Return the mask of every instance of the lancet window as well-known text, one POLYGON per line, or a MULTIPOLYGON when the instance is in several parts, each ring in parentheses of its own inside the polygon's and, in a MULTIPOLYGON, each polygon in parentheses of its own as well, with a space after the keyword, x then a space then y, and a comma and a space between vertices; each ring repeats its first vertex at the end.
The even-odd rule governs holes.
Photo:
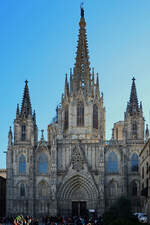
POLYGON ((117 156, 115 152, 110 152, 112 153, 109 153, 107 165, 107 171, 110 173, 117 173, 118 171, 118 160, 117 156))
POLYGON ((19 159, 19 174, 26 174, 26 159, 24 155, 21 155, 19 159))
POLYGON ((69 121, 69 110, 67 105, 65 108, 64 121, 64 128, 65 130, 68 129, 69 121))
POLYGON ((42 153, 39 158, 38 163, 38 173, 41 174, 48 174, 48 158, 46 154, 44 153, 42 153))
POLYGON ((138 161, 139 163, 138 155, 135 153, 134 153, 131 158, 131 171, 134 172, 138 172, 138 161))
POLYGON ((21 140, 24 141, 26 140, 26 125, 22 125, 22 129, 21 132, 22 130, 21 135, 21 140))
POLYGON ((132 133, 134 138, 136 139, 137 137, 137 124, 135 120, 132 125, 132 133))
POLYGON ((39 195, 42 197, 46 197, 47 195, 47 183, 44 181, 42 181, 39 185, 39 195))
POLYGON ((117 183, 115 182, 111 182, 109 185, 109 196, 111 197, 115 197, 117 192, 117 183))
POLYGON ((98 129, 98 108, 96 104, 94 104, 93 107, 93 128, 98 129))
POLYGON ((20 195, 21 197, 25 197, 25 185, 26 184, 22 183, 20 185, 20 195))
POLYGON ((135 181, 133 182, 131 188, 132 186, 132 196, 137 196, 137 183, 135 181))
POLYGON ((79 102, 77 105, 77 126, 84 126, 84 103, 83 102, 79 102))

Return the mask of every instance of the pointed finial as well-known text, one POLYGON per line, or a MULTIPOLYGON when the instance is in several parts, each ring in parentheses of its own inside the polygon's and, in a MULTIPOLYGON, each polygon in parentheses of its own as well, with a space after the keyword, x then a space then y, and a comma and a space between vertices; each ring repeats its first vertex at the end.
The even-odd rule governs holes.
POLYGON ((146 124, 146 133, 145 131, 146 137, 146 141, 149 137, 149 133, 148 124, 146 124))
POLYGON ((19 116, 19 104, 17 104, 16 117, 17 119, 19 116))
POLYGON ((140 101, 140 109, 142 112, 142 101, 140 101))
POLYGON ((99 85, 99 80, 98 73, 96 74, 97 76, 96 83, 95 96, 95 97, 100 98, 100 94, 99 85))
POLYGON ((70 76, 72 76, 72 68, 70 68, 70 76))
POLYGON ((132 81, 134 82, 136 80, 134 76, 133 75, 132 81))
POLYGON ((41 133, 41 140, 44 140, 44 133, 43 135, 44 131, 42 128, 41 133))
POLYGON ((28 80, 25 80, 25 84, 27 85, 28 84, 28 80))
POLYGON ((114 140, 114 127, 112 130, 112 140, 114 140))
POLYGON ((92 69, 92 74, 94 74, 94 66, 92 69))
POLYGON ((12 134, 11 127, 10 125, 9 130, 9 134, 12 134))
POLYGON ((65 76, 66 82, 67 80, 67 74, 66 72, 65 76))
POLYGON ((12 144, 12 132, 11 127, 10 125, 8 136, 8 146, 9 148, 12 144))
POLYGON ((36 121, 36 116, 35 109, 33 113, 33 119, 35 123, 36 121))
POLYGON ((82 2, 80 6, 81 12, 81 17, 84 17, 84 11, 83 4, 85 3, 82 2))

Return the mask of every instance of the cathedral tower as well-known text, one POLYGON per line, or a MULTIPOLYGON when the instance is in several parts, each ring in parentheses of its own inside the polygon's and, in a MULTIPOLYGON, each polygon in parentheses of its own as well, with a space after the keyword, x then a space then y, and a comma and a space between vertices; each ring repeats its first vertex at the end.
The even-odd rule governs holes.
POLYGON ((29 82, 25 81, 25 85, 22 103, 21 110, 19 110, 19 105, 17 105, 16 117, 14 121, 14 131, 13 133, 10 126, 8 137, 7 165, 7 204, 6 202, 7 207, 6 211, 7 215, 26 214, 24 215, 34 214, 34 205, 33 201, 34 191, 34 149, 37 144, 37 131, 36 118, 35 111, 33 114, 32 111, 28 87, 28 83, 29 82))
POLYGON ((97 210, 98 216, 104 212, 104 151, 105 129, 105 110, 103 102, 103 95, 100 91, 98 73, 95 78, 94 68, 91 72, 88 50, 88 46, 86 32, 86 24, 84 14, 84 10, 81 6, 81 16, 79 24, 79 32, 77 49, 74 68, 70 70, 70 75, 69 82, 67 74, 65 78, 64 93, 61 99, 61 103, 57 110, 58 114, 58 119, 55 123, 48 125, 48 138, 49 146, 53 146, 53 152, 55 152, 57 160, 56 164, 57 166, 57 183, 56 187, 57 191, 58 207, 58 212, 62 215, 82 215, 90 209, 97 210))
POLYGON ((70 70, 70 83, 68 82, 67 73, 66 75, 64 91, 64 94, 62 95, 61 106, 58 110, 58 123, 61 130, 65 136, 73 136, 80 139, 85 138, 97 138, 103 140, 105 139, 105 109, 103 103, 103 95, 100 91, 98 73, 96 76, 96 83, 95 80, 95 73, 93 68, 91 73, 88 51, 88 46, 86 32, 86 24, 84 14, 84 10, 85 9, 81 8, 81 16, 79 24, 80 29, 79 30, 78 42, 75 63, 73 70, 74 71, 70 70))
POLYGON ((137 141, 139 143, 144 143, 144 120, 142 107, 142 103, 141 101, 139 106, 137 95, 135 82, 135 78, 133 77, 132 81, 132 85, 131 90, 130 99, 127 105, 127 109, 126 109, 124 121, 125 121, 124 128, 124 133, 127 144, 128 143, 137 141))

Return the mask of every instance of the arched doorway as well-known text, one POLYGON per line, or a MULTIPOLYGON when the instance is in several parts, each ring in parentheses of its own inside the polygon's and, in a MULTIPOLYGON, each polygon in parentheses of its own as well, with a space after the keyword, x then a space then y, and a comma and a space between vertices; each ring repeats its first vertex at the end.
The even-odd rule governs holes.
POLYGON ((94 209, 96 210, 98 198, 98 191, 94 183, 91 178, 89 178, 79 175, 75 175, 69 179, 63 184, 60 187, 58 191, 58 213, 63 216, 73 215, 77 215, 79 216, 85 214, 90 209, 94 209))

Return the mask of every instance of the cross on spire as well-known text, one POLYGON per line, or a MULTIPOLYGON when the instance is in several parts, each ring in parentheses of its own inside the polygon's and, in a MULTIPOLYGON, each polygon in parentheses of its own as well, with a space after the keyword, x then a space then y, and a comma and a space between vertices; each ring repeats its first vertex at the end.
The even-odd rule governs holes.
POLYGON ((82 2, 80 6, 81 10, 81 17, 84 17, 84 11, 83 4, 85 3, 82 2))
POLYGON ((41 141, 44 141, 44 129, 42 129, 41 132, 41 141))

